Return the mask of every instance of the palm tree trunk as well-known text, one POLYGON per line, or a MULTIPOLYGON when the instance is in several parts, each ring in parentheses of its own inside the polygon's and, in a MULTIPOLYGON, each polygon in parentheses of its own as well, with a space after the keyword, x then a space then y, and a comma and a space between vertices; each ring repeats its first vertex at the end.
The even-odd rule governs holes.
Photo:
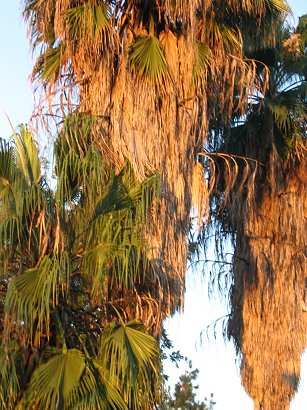
POLYGON ((267 182, 268 189, 253 207, 244 204, 236 217, 239 228, 234 258, 234 280, 231 297, 232 311, 229 327, 229 335, 233 337, 242 357, 241 369, 243 386, 255 402, 255 408, 264 410, 289 409, 290 401, 296 392, 300 375, 300 363, 301 355, 306 346, 307 315, 304 309, 304 300, 306 275, 307 197, 306 191, 307 181, 306 169, 307 161, 303 156, 290 173, 285 173, 280 167, 277 175, 283 175, 278 181, 274 167, 278 161, 274 152, 270 159, 271 168, 267 182))
MULTIPOLYGON (((110 119, 105 125, 105 140, 101 137, 101 129, 97 135, 97 144, 108 153, 111 163, 120 170, 128 159, 139 179, 145 179, 147 170, 158 170, 161 176, 161 197, 152 212, 150 223, 144 229, 150 248, 150 258, 159 276, 165 278, 164 284, 158 291, 147 289, 155 301, 151 306, 155 319, 153 324, 147 309, 143 309, 141 318, 154 335, 161 331, 162 322, 166 316, 174 313, 183 303, 187 257, 187 235, 190 224, 190 211, 192 206, 193 176, 193 169, 196 163, 194 154, 201 150, 202 140, 197 141, 195 124, 202 118, 203 123, 199 124, 205 135, 206 120, 204 98, 196 98, 191 89, 194 57, 194 50, 188 45, 192 43, 191 34, 179 40, 169 30, 160 40, 166 42, 166 56, 173 65, 175 73, 174 80, 178 86, 175 93, 173 86, 164 90, 154 85, 132 77, 127 68, 127 55, 120 56, 118 76, 112 80, 103 60, 85 88, 81 90, 81 111, 90 112, 97 116, 110 119)), ((203 213, 206 189, 203 170, 197 189, 202 193, 201 213, 203 213)), ((133 39, 127 36, 125 48, 128 49, 133 39)))

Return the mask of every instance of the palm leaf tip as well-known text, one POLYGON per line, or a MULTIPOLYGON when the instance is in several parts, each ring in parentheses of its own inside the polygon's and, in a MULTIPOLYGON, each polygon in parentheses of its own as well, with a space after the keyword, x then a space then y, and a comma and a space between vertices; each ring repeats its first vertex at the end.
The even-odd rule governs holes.
POLYGON ((291 8, 286 0, 267 0, 269 7, 283 13, 289 14, 292 12, 291 8))

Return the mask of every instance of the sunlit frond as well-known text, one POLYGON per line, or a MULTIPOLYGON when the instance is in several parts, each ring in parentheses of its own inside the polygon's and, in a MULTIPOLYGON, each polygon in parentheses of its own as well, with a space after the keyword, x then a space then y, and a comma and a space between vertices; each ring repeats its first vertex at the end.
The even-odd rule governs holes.
POLYGON ((99 370, 92 361, 87 358, 82 352, 76 349, 67 349, 65 346, 62 351, 56 354, 45 363, 41 364, 33 373, 26 396, 24 401, 27 406, 33 406, 37 408, 55 408, 58 406, 64 409, 108 409, 116 408, 121 409, 127 409, 117 390, 110 383, 105 381, 99 370))
POLYGON ((102 1, 97 4, 93 2, 88 1, 80 5, 67 10, 65 14, 66 19, 69 26, 69 30, 70 34, 74 40, 81 40, 90 37, 94 39, 101 35, 101 34, 106 35, 110 28, 110 19, 111 11, 107 2, 102 1))
POLYGON ((291 9, 287 1, 285 0, 267 0, 267 2, 271 8, 272 8, 285 13, 287 14, 291 13, 291 9))
POLYGON ((50 47, 42 54, 39 57, 34 68, 33 74, 33 78, 40 81, 44 84, 53 83, 57 81, 60 77, 62 68, 67 62, 67 57, 65 57, 65 51, 61 42, 60 44, 50 47))
POLYGON ((128 59, 128 63, 131 68, 139 77, 148 79, 155 84, 164 85, 171 80, 171 74, 170 69, 165 57, 161 43, 158 38, 151 35, 138 37, 134 43, 130 46, 128 59))
POLYGON ((19 133, 14 134, 15 140, 16 154, 17 166, 21 171, 28 185, 36 184, 40 181, 41 175, 41 169, 40 162, 38 154, 38 150, 35 144, 32 133, 30 131, 26 126, 21 126, 19 132, 19 133))
POLYGON ((145 409, 158 392, 157 390, 159 376, 158 372, 160 353, 158 344, 156 340, 146 332, 144 325, 137 321, 132 321, 126 324, 114 323, 102 338, 99 356, 109 371, 111 379, 117 379, 119 384, 118 386, 129 408, 145 409))

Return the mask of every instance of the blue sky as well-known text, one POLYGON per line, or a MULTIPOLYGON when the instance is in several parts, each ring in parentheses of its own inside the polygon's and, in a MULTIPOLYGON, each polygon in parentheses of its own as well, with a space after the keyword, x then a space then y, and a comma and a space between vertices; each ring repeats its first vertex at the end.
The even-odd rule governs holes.
MULTIPOLYGON (((220 336, 215 340, 212 336, 209 341, 205 337, 200 347, 200 332, 210 323, 227 312, 226 307, 215 297, 209 303, 205 286, 200 286, 200 280, 190 278, 184 314, 180 315, 166 323, 166 327, 175 343, 175 348, 180 349, 182 353, 192 359, 194 366, 200 368, 200 398, 213 392, 217 402, 216 410, 253 410, 253 404, 241 387, 233 349, 230 345, 225 346, 220 336)), ((31 58, 25 26, 20 16, 20 0, 8 0, 3 2, 1 9, 2 17, 0 23, 0 53, 1 57, 0 72, 1 81, 0 86, 0 137, 6 137, 12 134, 6 113, 14 125, 28 121, 33 109, 33 93, 29 78, 33 63, 31 58)), ((307 356, 305 356, 302 368, 302 377, 301 388, 290 410, 302 410, 307 409, 307 356)), ((293 10, 297 22, 297 16, 307 13, 307 6, 305 0, 290 0, 289 3, 293 10)), ((173 384, 184 369, 178 369, 167 366, 173 384)))
POLYGON ((0 53, 1 57, 0 72, 1 83, 0 84, 0 133, 1 137, 7 136, 11 133, 9 123, 4 113, 8 115, 14 125, 23 122, 27 122, 33 109, 33 95, 30 84, 29 75, 31 71, 32 63, 30 56, 28 41, 25 27, 20 16, 19 1, 17 0, 5 1, 2 6, 0 28, 0 53))

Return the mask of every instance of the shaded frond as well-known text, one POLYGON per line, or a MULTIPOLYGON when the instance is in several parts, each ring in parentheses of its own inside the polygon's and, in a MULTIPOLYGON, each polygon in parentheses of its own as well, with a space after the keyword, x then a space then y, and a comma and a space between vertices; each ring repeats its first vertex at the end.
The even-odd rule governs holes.
POLYGON ((21 389, 19 377, 20 377, 20 364, 22 359, 17 347, 14 343, 10 343, 9 346, 1 346, 0 349, 0 408, 4 410, 9 410, 14 409, 21 389))
POLYGON ((204 71, 209 67, 212 56, 212 53, 208 45, 200 41, 197 41, 197 49, 195 61, 193 71, 192 80, 193 84, 197 85, 198 80, 202 78, 204 75, 204 71))
POLYGON ((113 176, 112 180, 108 189, 107 195, 99 202, 96 208, 96 215, 104 214, 111 211, 123 209, 135 208, 137 214, 136 216, 141 218, 144 222, 147 213, 150 209, 153 198, 159 196, 160 181, 160 177, 157 173, 150 175, 142 182, 138 180, 130 164, 127 164, 118 175, 113 176))
POLYGON ((28 338, 27 342, 32 343, 37 346, 40 344, 40 339, 44 334, 49 338, 50 315, 50 311, 57 301, 57 283, 60 273, 60 267, 58 262, 55 257, 51 259, 49 256, 45 256, 38 267, 26 270, 25 272, 11 279, 9 283, 5 304, 6 311, 8 315, 8 332, 15 324, 21 327, 26 338, 28 338))

